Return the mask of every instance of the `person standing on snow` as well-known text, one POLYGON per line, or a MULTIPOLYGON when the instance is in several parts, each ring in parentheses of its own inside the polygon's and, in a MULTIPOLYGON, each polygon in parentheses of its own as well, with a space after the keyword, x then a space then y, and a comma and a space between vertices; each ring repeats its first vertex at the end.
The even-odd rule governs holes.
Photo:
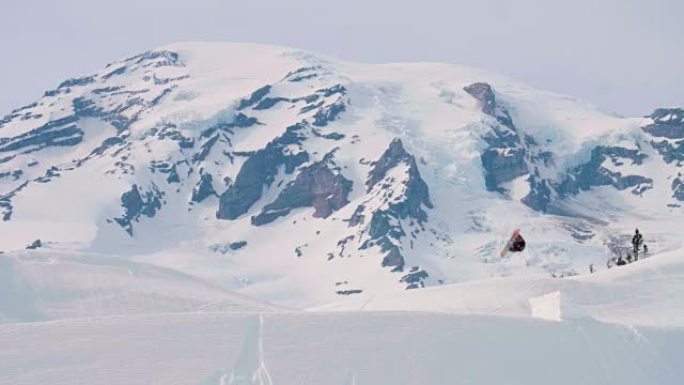
POLYGON ((632 240, 633 249, 634 253, 635 261, 638 260, 638 256, 639 250, 641 247, 643 243, 643 236, 639 231, 637 228, 633 237, 632 240))

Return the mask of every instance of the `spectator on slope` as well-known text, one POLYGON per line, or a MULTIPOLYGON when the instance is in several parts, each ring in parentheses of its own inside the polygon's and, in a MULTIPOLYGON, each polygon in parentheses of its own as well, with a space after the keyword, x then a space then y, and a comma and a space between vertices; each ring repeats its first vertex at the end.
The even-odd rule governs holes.
POLYGON ((643 235, 639 232, 638 228, 637 228, 633 237, 632 240, 633 249, 635 261, 638 260, 638 253, 643 243, 643 235))

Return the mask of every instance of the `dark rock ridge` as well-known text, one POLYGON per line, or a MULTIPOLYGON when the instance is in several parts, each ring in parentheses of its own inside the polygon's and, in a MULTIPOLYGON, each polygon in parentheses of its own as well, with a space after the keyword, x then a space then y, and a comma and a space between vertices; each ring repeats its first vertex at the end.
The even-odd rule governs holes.
POLYGON ((530 187, 530 192, 520 201, 529 207, 537 211, 544 212, 548 210, 550 204, 557 196, 556 189, 556 185, 553 181, 543 178, 540 174, 539 168, 535 167, 534 171, 530 175, 528 180, 530 187))
POLYGON ((37 249, 42 247, 42 243, 40 239, 37 239, 29 245, 25 247, 27 248, 25 249, 32 250, 37 249))
POLYGON ((8 137, 0 138, 0 153, 20 150, 24 153, 34 152, 50 146, 69 146, 77 144, 81 142, 85 133, 75 124, 78 119, 76 116, 69 116, 64 118, 51 121, 39 127, 14 137, 8 137))
POLYGON ((343 207, 349 202, 347 198, 352 188, 352 182, 340 174, 331 170, 326 161, 321 161, 301 169, 295 180, 289 183, 280 193, 275 201, 265 206, 261 213, 250 220, 256 226, 267 224, 282 216, 288 215, 292 209, 304 207, 311 207, 315 209, 313 216, 319 218, 326 218, 336 211, 343 207))
POLYGON ((363 290, 359 289, 351 289, 347 290, 340 290, 336 291, 336 294, 341 295, 348 295, 359 294, 363 292, 363 290))
POLYGON ((217 196, 217 195, 213 187, 213 179, 212 175, 201 170, 200 173, 200 179, 195 187, 193 188, 191 200, 192 202, 199 203, 211 196, 217 196))
POLYGON ((244 128, 251 127, 257 125, 264 125, 261 123, 254 117, 250 117, 242 113, 237 113, 231 123, 219 123, 201 132, 200 138, 207 138, 212 136, 217 132, 222 132, 232 134, 234 134, 233 128, 244 128))
POLYGON ((641 128, 646 132, 655 137, 662 137, 670 139, 684 139, 684 109, 678 108, 662 108, 660 109, 656 109, 651 115, 647 116, 652 119, 653 123, 641 128))
POLYGON ((486 83, 475 83, 463 88, 467 93, 480 101, 482 112, 494 118, 498 124, 491 127, 491 131, 483 138, 488 146, 481 155, 481 160, 485 173, 485 184, 488 191, 505 192, 500 185, 513 180, 520 176, 528 174, 529 170, 526 160, 527 152, 525 147, 509 113, 506 108, 497 104, 495 93, 491 86, 486 83))
POLYGON ((401 278, 400 282, 406 283, 407 285, 406 289, 413 289, 425 287, 424 282, 430 275, 426 271, 421 269, 417 266, 414 266, 409 273, 405 275, 401 278))
POLYGON ((142 215, 149 217, 153 217, 160 208, 161 210, 163 193, 156 186, 152 186, 151 190, 143 193, 142 194, 135 183, 129 191, 122 194, 121 199, 121 203, 125 213, 120 217, 114 219, 129 235, 133 236, 133 231, 132 222, 137 222, 142 215))
MULTIPOLYGON (((619 190, 631 189, 632 194, 639 195, 652 187, 653 179, 639 175, 626 175, 603 166, 605 161, 610 161, 617 169, 626 162, 640 165, 647 156, 638 149, 630 149, 614 146, 598 146, 593 149, 589 161, 565 172, 563 176, 557 180, 544 179, 540 170, 554 165, 553 154, 543 151, 534 138, 520 134, 506 108, 498 104, 495 93, 491 86, 485 83, 476 83, 463 88, 466 92, 480 101, 482 112, 496 119, 497 125, 492 126, 491 131, 482 138, 488 146, 481 155, 481 160, 485 173, 485 186, 490 191, 505 192, 501 184, 527 174, 530 187, 530 193, 522 199, 523 203, 536 210, 546 212, 554 199, 562 199, 599 186, 611 186, 619 190)), ((667 162, 684 160, 684 140, 672 144, 672 140, 676 138, 684 139, 684 113, 679 109, 661 109, 651 114, 654 123, 643 128, 645 132, 665 140, 653 141, 653 145, 664 157, 667 162)))
POLYGON ((237 250, 244 248, 247 244, 247 242, 245 241, 236 241, 238 242, 233 242, 229 244, 229 248, 234 251, 237 250))
MULTIPOLYGON (((262 197, 263 189, 271 186, 277 175, 279 166, 284 166, 285 174, 292 174, 296 168, 309 161, 309 154, 302 149, 302 144, 307 138, 307 133, 314 130, 305 119, 299 123, 289 126, 284 134, 267 144, 265 148, 249 154, 244 154, 233 152, 231 156, 249 156, 238 173, 234 181, 220 197, 217 218, 233 220, 248 212, 252 205, 262 197), (301 151, 292 151, 293 145, 301 151)), ((268 96, 272 90, 272 86, 268 85, 253 92, 249 98, 241 100, 237 109, 243 110, 251 106, 253 110, 269 108, 278 103, 286 101, 293 103, 305 102, 311 107, 313 102, 319 109, 317 113, 320 117, 314 119, 314 125, 324 126, 330 121, 335 119, 343 111, 345 102, 341 98, 348 91, 341 85, 336 85, 329 88, 320 89, 307 96, 290 99, 274 96, 268 96), (327 106, 315 104, 323 98, 330 97, 338 94, 340 98, 327 106)), ((254 217, 255 224, 268 223, 280 216, 262 213, 254 217)), ((242 122, 246 125, 260 124, 243 114, 239 114, 235 122, 242 122)), ((342 138, 343 134, 331 133, 325 134, 318 132, 313 136, 321 136, 329 139, 338 140, 342 138)))
POLYGON ((643 131, 649 134, 653 137, 651 144, 661 155, 666 163, 676 162, 679 167, 684 163, 684 109, 678 108, 669 108, 665 109, 657 109, 649 116, 654 122, 642 128, 643 131))
MULTIPOLYGON (((414 156, 408 153, 399 139, 395 139, 379 159, 374 163, 367 180, 367 192, 378 191, 381 208, 370 213, 371 218, 367 231, 367 239, 361 244, 361 250, 376 246, 384 253, 382 266, 391 267, 393 271, 403 271, 405 264, 405 260, 402 254, 401 241, 406 235, 404 225, 417 225, 422 226, 427 220, 427 214, 422 207, 432 208, 428 187, 421 177, 414 156), (388 175, 390 171, 397 167, 406 167, 406 177, 402 180, 396 180, 388 175)), ((349 226, 356 226, 363 225, 367 216, 363 214, 366 210, 366 205, 360 205, 349 220, 349 226)))
POLYGON ((558 193, 561 198, 568 196, 577 194, 581 191, 586 191, 593 187, 606 186, 612 186, 619 190, 624 190, 632 187, 632 194, 639 195, 652 187, 653 180, 649 178, 638 175, 623 175, 619 172, 609 170, 601 165, 608 159, 616 166, 622 165, 624 161, 631 161, 631 164, 641 165, 647 156, 636 149, 626 149, 621 147, 607 146, 597 146, 592 150, 590 160, 586 163, 570 170, 567 177, 557 188, 558 193))
POLYGON ((303 67, 289 73, 285 77, 286 80, 290 82, 299 82, 310 79, 318 77, 319 75, 317 71, 323 68, 319 66, 311 66, 309 67, 303 67))
POLYGON ((677 177, 672 182, 671 186, 673 193, 673 197, 678 200, 680 201, 684 201, 684 178, 683 178, 681 173, 679 173, 677 177))
POLYGON ((313 125, 315 126, 322 127, 326 126, 330 122, 336 120, 339 115, 347 109, 343 101, 338 101, 326 107, 322 107, 318 110, 314 116, 314 120, 313 125))
POLYGON ((13 213, 13 206, 11 201, 14 196, 30 184, 26 181, 13 190, 6 194, 0 196, 0 212, 3 221, 10 221, 13 213))
POLYGON ((285 151, 289 145, 301 145, 304 139, 300 132, 306 127, 300 124, 289 126, 283 135, 268 143, 265 148, 257 151, 250 155, 240 169, 234 181, 220 197, 217 218, 233 220, 246 213, 256 201, 262 197, 263 188, 271 185, 275 179, 279 166, 284 166, 286 174, 292 174, 296 168, 309 160, 309 155, 304 151, 293 153, 285 151))
POLYGON ((407 166, 408 179, 404 182, 405 188, 404 199, 397 202, 390 203, 391 209, 395 212, 402 218, 410 217, 416 219, 420 222, 427 220, 427 215, 422 209, 422 205, 429 208, 433 208, 429 195, 428 187, 421 176, 414 156, 408 153, 405 149, 400 139, 394 139, 390 144, 388 148, 379 159, 375 162, 366 182, 368 192, 386 178, 389 171, 394 168, 402 164, 407 166))
POLYGON ((253 106, 262 100, 266 95, 270 93, 272 87, 269 85, 267 85, 261 88, 260 88, 252 93, 249 98, 240 100, 237 110, 241 110, 253 106))

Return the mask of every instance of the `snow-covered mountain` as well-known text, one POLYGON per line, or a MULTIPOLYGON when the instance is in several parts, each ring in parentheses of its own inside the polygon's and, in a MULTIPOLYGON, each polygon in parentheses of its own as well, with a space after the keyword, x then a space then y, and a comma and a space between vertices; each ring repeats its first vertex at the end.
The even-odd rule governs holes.
MULTIPOLYGON (((101 296, 130 295, 130 273, 152 286, 136 285, 141 308, 190 309, 244 301, 261 309, 271 307, 252 299, 280 306, 308 308, 341 303, 362 303, 376 296, 491 277, 542 277, 588 273, 590 264, 598 271, 627 241, 635 226, 643 227, 653 254, 681 248, 681 235, 676 232, 684 198, 684 109, 662 108, 643 118, 624 118, 606 114, 579 100, 536 90, 508 78, 461 66, 437 64, 354 64, 292 49, 255 45, 212 43, 188 43, 163 47, 111 64, 95 74, 66 80, 32 104, 14 110, 0 121, 0 248, 6 255, 4 273, 20 284, 11 286, 50 318, 70 307, 52 299, 102 304, 101 296), (526 251, 501 258, 498 252, 516 227, 529 242, 526 251), (100 278, 76 284, 74 278, 94 274, 100 278), (183 292, 167 296, 160 286, 183 292), (38 239, 41 247, 23 252, 38 239)), ((24 301, 3 314, 10 320, 33 314, 24 301)))
POLYGON ((684 109, 662 108, 641 119, 608 115, 578 100, 533 89, 513 80, 470 68, 439 64, 353 64, 294 49, 242 44, 192 43, 163 47, 107 66, 95 74, 67 80, 32 104, 12 111, 0 123, 0 384, 299 384, 680 384, 684 373, 679 361, 684 333, 682 206, 684 199, 684 109), (631 234, 638 225, 650 250, 636 263, 608 269, 613 259, 629 250, 631 234), (514 229, 520 229, 528 244, 522 253, 499 254, 514 229))

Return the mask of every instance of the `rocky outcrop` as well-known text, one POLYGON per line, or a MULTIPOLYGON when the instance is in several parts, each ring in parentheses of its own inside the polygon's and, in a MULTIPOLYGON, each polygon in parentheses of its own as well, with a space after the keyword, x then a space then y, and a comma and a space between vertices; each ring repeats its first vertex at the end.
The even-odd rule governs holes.
POLYGON ((246 108, 251 107, 261 101, 264 97, 270 93, 272 87, 269 85, 260 88, 252 93, 247 99, 243 99, 239 102, 237 110, 242 110, 246 108))
POLYGON ((495 115, 496 107, 496 100, 495 95, 491 86, 486 83, 480 82, 478 83, 474 83, 465 87, 464 86, 464 90, 473 97, 481 102, 481 108, 482 112, 488 115, 493 116, 495 115))
POLYGON ((238 242, 233 242, 229 244, 229 248, 234 251, 244 248, 247 244, 247 242, 245 241, 236 241, 238 242))
POLYGON ((406 167, 407 177, 403 184, 404 188, 403 199, 397 199, 389 203, 390 209, 401 218, 411 217, 421 222, 426 220, 427 216, 422 207, 433 208, 429 195, 428 187, 421 176, 414 156, 408 153, 405 149, 400 139, 394 139, 390 144, 388 148, 379 159, 375 162, 366 182, 368 193, 381 182, 385 181, 381 188, 385 188, 390 187, 391 181, 385 180, 389 171, 398 166, 402 165, 406 167))
POLYGON ((84 136, 84 132, 76 125, 78 119, 75 115, 51 121, 39 127, 14 137, 4 138, 0 138, 0 153, 14 151, 21 151, 25 153, 37 151, 50 146, 69 146, 77 144, 81 142, 84 136))
POLYGON ((612 186, 619 190, 624 190, 632 187, 631 192, 636 195, 640 195, 645 191, 652 188, 653 180, 644 176, 636 175, 624 175, 617 171, 612 171, 602 165, 609 159, 617 167, 623 165, 625 161, 629 161, 634 165, 640 165, 647 156, 636 149, 628 149, 620 147, 610 146, 597 146, 592 150, 590 160, 586 163, 570 170, 567 177, 557 188, 560 197, 565 197, 577 194, 581 191, 587 191, 593 187, 606 186, 612 186))
POLYGON ((525 175, 529 172, 528 166, 525 160, 526 154, 524 149, 520 147, 507 147, 501 143, 501 137, 490 137, 487 141, 491 146, 481 154, 481 160, 483 167, 486 171, 485 180, 485 185, 488 191, 504 192, 505 191, 501 186, 502 183, 510 182, 518 177, 525 175))
POLYGON ((13 207, 9 198, 1 197, 0 198, 0 217, 4 221, 8 221, 11 219, 13 207))
POLYGON ((671 188, 673 192, 673 198, 677 199, 679 201, 684 201, 684 178, 680 172, 679 174, 673 181, 671 185, 671 188))
POLYGON ((405 259, 402 253, 402 240, 406 235, 405 226, 422 226, 427 219, 427 214, 423 208, 433 208, 430 198, 428 187, 421 176, 414 156, 408 153, 399 139, 395 139, 379 159, 374 162, 366 183, 368 194, 374 197, 370 201, 358 206, 353 215, 348 221, 350 226, 366 226, 366 233, 360 249, 366 249, 377 246, 384 255, 381 266, 390 267, 394 271, 403 271, 405 264, 405 259), (370 223, 365 222, 370 216, 370 223))
POLYGON ((420 288, 424 287, 424 281, 430 276, 426 271, 421 269, 417 266, 414 266, 409 273, 405 275, 401 278, 400 282, 406 283, 407 285, 406 289, 413 289, 420 288))
POLYGON ((530 192, 522 199, 522 203, 526 204, 529 207, 537 211, 546 212, 555 196, 555 188, 549 180, 542 178, 538 168, 536 168, 530 175, 528 180, 530 187, 530 192))
POLYGON ((114 219, 129 235, 133 236, 133 222, 138 222, 141 216, 153 217, 162 206, 162 201, 163 193, 154 185, 151 190, 141 193, 138 186, 134 183, 129 191, 122 194, 121 199, 121 204, 124 210, 124 214, 120 217, 114 219))
POLYGON ((666 109, 658 109, 652 114, 648 116, 652 119, 652 123, 643 127, 642 130, 653 137, 651 144, 659 153, 667 163, 676 162, 678 167, 684 164, 684 109, 676 108, 668 108, 666 109))
POLYGON ((643 131, 655 137, 673 139, 684 139, 684 109, 678 108, 663 108, 655 110, 649 117, 654 122, 642 128, 643 131))
POLYGON ((213 187, 213 179, 212 175, 201 170, 200 173, 200 179, 197 184, 193 189, 191 199, 192 202, 199 203, 211 196, 217 196, 217 195, 213 187))
POLYGON ((318 110, 314 116, 314 120, 313 125, 318 127, 322 127, 327 126, 329 122, 336 120, 339 115, 347 109, 343 101, 338 101, 326 107, 322 107, 318 110))
POLYGON ((40 239, 38 239, 33 242, 25 247, 28 250, 32 250, 37 249, 42 247, 42 243, 40 239))
POLYGON ((272 222, 277 218, 289 214, 292 209, 303 207, 314 207, 314 212, 313 216, 319 218, 326 218, 336 211, 348 204, 348 196, 352 187, 352 182, 339 173, 332 171, 325 160, 301 169, 295 180, 289 183, 281 192, 275 201, 265 206, 259 215, 252 217, 252 224, 259 226, 272 222))
POLYGON ((266 147, 251 154, 242 166, 234 181, 220 197, 217 218, 232 220, 246 213, 253 204, 262 197, 263 188, 272 184, 278 172, 278 167, 283 166, 287 174, 293 173, 295 168, 309 160, 309 154, 303 151, 293 153, 286 148, 291 145, 300 145, 304 139, 299 133, 304 127, 300 124, 288 127, 285 134, 268 143, 266 147))
POLYGON ((504 107, 497 104, 495 93, 491 86, 486 83, 475 83, 463 88, 466 92, 481 102, 481 112, 494 118, 498 124, 491 127, 491 131, 482 138, 489 146, 481 153, 481 160, 485 173, 485 184, 488 191, 505 192, 501 184, 511 181, 529 172, 529 168, 526 160, 527 152, 525 147, 509 113, 504 107))
POLYGON ((308 67, 301 67, 294 71, 288 73, 285 77, 286 80, 290 82, 299 82, 315 78, 319 76, 318 72, 316 72, 322 68, 319 66, 310 66, 308 67))

